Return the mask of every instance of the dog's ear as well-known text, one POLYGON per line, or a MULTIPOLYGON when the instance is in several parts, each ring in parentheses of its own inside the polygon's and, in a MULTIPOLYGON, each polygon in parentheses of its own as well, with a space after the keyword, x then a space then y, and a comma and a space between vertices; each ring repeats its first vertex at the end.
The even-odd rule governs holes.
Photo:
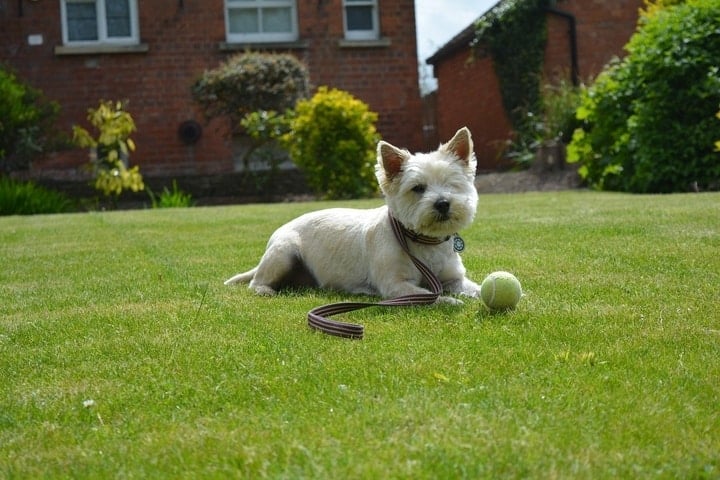
POLYGON ((473 144, 470 131, 467 127, 460 128, 450 141, 440 147, 442 149, 455 156, 466 164, 470 161, 473 154, 473 144))
POLYGON ((379 159, 382 161, 383 168, 388 179, 391 179, 401 172, 403 163, 412 155, 406 150, 401 150, 386 142, 380 140, 377 150, 379 159))

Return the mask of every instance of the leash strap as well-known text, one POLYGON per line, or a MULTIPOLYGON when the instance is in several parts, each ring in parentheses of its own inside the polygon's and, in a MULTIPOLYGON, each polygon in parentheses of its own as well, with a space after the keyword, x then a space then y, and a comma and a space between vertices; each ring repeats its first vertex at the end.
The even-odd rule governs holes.
POLYGON ((405 252, 410 258, 421 273, 429 286, 432 293, 410 294, 374 303, 370 302, 345 302, 330 304, 314 308, 308 312, 308 326, 313 329, 319 330, 326 334, 353 339, 363 339, 364 325, 342 322, 327 317, 373 306, 407 306, 433 304, 442 293, 442 284, 428 267, 420 260, 410 254, 403 226, 389 213, 389 220, 396 238, 405 252))

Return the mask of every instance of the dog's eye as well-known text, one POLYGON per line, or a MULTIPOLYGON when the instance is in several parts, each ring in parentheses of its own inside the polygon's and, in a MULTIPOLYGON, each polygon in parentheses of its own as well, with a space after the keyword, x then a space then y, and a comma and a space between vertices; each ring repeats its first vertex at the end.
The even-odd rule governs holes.
POLYGON ((426 186, 421 184, 419 185, 417 185, 412 188, 412 191, 418 194, 421 194, 425 192, 426 190, 426 186))

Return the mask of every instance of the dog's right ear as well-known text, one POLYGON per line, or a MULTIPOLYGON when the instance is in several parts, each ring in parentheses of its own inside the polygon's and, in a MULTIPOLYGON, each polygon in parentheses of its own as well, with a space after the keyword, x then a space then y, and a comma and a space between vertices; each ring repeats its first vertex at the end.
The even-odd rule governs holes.
POLYGON ((466 163, 470 162, 471 158, 473 155, 473 144, 470 131, 467 127, 463 127, 456 132, 452 139, 440 147, 441 148, 457 157, 460 160, 466 163))
POLYGON ((412 156, 407 150, 401 150, 386 142, 380 141, 378 144, 377 150, 378 156, 382 163, 387 178, 391 180, 401 172, 403 163, 412 156))

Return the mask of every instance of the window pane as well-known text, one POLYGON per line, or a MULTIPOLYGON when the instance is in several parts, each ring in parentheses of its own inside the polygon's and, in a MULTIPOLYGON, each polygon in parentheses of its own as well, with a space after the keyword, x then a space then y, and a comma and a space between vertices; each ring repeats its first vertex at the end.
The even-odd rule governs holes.
POLYGON ((346 7, 347 30, 373 30, 373 7, 369 6, 359 6, 355 7, 346 7))
POLYGON ((129 0, 106 0, 107 29, 108 33, 108 37, 127 37, 131 36, 130 9, 129 0))
POLYGON ((231 33, 239 34, 250 33, 259 33, 259 28, 258 11, 255 9, 229 9, 228 16, 229 29, 231 33))
POLYGON ((72 3, 68 2, 66 6, 68 35, 68 41, 79 41, 98 40, 96 9, 94 3, 72 3))
POLYGON ((263 26, 263 33, 283 33, 292 31, 291 10, 288 8, 266 8, 262 10, 263 26))

